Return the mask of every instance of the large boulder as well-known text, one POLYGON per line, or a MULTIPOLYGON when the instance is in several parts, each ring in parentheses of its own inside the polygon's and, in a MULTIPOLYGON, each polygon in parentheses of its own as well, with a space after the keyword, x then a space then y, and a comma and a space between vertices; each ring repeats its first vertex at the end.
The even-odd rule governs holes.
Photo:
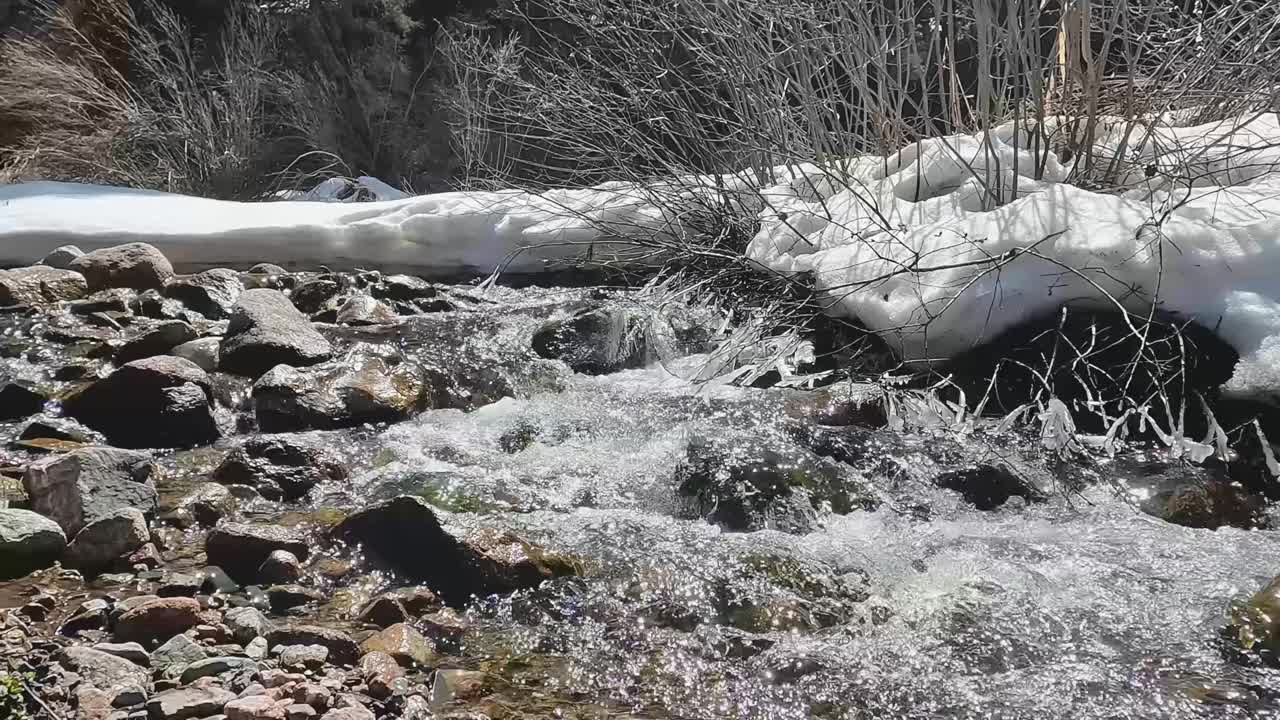
POLYGON ((115 445, 132 448, 155 447, 187 447, 210 443, 220 435, 213 413, 212 387, 208 375, 191 361, 173 356, 156 356, 127 363, 108 376, 65 399, 63 403, 64 413, 103 433, 115 445))
POLYGON ((84 276, 91 292, 111 287, 133 288, 141 290, 162 288, 174 273, 170 263, 158 249, 146 243, 128 243, 91 252, 76 258, 69 263, 68 267, 84 276))
POLYGON ((340 455, 333 450, 320 438, 303 435, 270 435, 250 438, 226 456, 214 472, 213 478, 216 482, 232 485, 250 485, 266 498, 296 499, 306 494, 313 486, 326 481, 342 481, 348 477, 348 470, 340 455))
POLYGON ((339 360, 304 369, 280 365, 258 379, 252 390, 255 413, 261 428, 268 432, 349 427, 366 423, 399 421, 410 417, 425 406, 427 386, 422 370, 393 352, 360 343, 339 360))
POLYGON ((79 569, 87 573, 93 573, 108 568, 117 561, 127 556, 151 540, 145 517, 137 508, 127 507, 117 510, 88 524, 76 534, 68 546, 65 562, 67 566, 79 569))
POLYGON ((0 580, 20 577, 34 570, 47 567, 60 557, 67 543, 65 534, 58 524, 38 513, 16 508, 0 508, 0 580))
POLYGON ((310 552, 309 539, 305 531, 290 527, 225 522, 216 526, 206 538, 206 552, 209 563, 221 567, 232 577, 242 582, 255 580, 257 572, 273 551, 284 549, 300 559, 306 559, 310 552))
POLYGON ((10 270, 0 270, 0 306, 29 305, 82 298, 89 291, 85 277, 77 272, 45 266, 35 266, 10 270))
POLYGON ((157 493, 150 477, 154 468, 150 454, 126 450, 93 447, 77 450, 65 455, 43 459, 30 464, 23 477, 23 484, 33 510, 54 520, 69 537, 74 537, 85 525, 106 517, 121 508, 135 508, 145 513, 153 513, 157 505, 157 493))
POLYGON ((321 362, 331 357, 330 343, 314 329, 306 317, 302 315, 282 293, 269 289, 251 289, 242 293, 235 304, 220 350, 221 368, 228 372, 255 377, 278 365, 307 366, 321 362))
POLYGON ((229 317, 236 302, 244 288, 238 273, 229 269, 217 268, 189 276, 175 277, 165 287, 165 295, 180 300, 186 307, 211 319, 223 319, 229 317))

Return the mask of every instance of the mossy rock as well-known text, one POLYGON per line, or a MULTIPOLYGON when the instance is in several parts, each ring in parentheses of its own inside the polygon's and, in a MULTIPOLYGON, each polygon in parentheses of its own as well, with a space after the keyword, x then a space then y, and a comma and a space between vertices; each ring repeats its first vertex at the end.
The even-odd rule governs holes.
POLYGON ((1269 664, 1280 667, 1280 577, 1279 575, 1247 600, 1234 602, 1231 607, 1227 634, 1245 654, 1259 658, 1269 664))

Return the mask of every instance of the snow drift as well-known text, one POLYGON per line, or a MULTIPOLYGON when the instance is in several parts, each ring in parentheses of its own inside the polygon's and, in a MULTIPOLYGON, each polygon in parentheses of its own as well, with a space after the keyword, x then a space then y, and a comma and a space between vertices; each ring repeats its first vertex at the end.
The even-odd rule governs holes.
MULTIPOLYGON (((1280 393, 1280 125, 1275 115, 1261 115, 1187 128, 1164 122, 1126 134, 1120 126, 1102 124, 1096 144, 1075 154, 1118 164, 1111 183, 1122 192, 1098 192, 1072 184, 1073 167, 1054 153, 1038 152, 1025 130, 1005 125, 982 135, 934 138, 911 145, 889 157, 861 157, 822 167, 803 165, 774 168, 766 181, 749 172, 717 178, 680 178, 657 187, 615 182, 588 189, 449 193, 365 203, 304 202, 232 203, 142 191, 58 183, 34 183, 0 187, 0 264, 30 263, 60 243, 90 249, 132 240, 154 243, 181 269, 261 262, 412 270, 427 275, 487 274, 501 266, 508 272, 534 272, 585 253, 635 262, 649 252, 619 241, 620 236, 681 237, 679 198, 731 193, 734 203, 760 213, 761 228, 746 250, 750 259, 777 272, 810 274, 832 300, 832 311, 855 318, 887 339, 908 362, 944 359, 987 341, 1006 329, 1070 303, 1147 312, 1152 306, 1214 329, 1242 355, 1228 390, 1249 395, 1280 393)), ((374 197, 395 197, 394 190, 368 179, 374 197)), ((325 187, 307 197, 327 200, 325 187)))

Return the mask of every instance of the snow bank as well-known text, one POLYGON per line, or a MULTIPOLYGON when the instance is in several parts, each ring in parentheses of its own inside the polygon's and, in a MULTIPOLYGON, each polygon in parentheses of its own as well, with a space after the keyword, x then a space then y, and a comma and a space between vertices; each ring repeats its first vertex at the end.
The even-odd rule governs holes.
MULTIPOLYGON (((842 183, 790 181, 765 190, 772 204, 748 250, 751 258, 781 272, 810 272, 834 303, 833 311, 857 319, 892 343, 908 362, 947 358, 988 341, 1002 331, 1068 304, 1146 311, 1155 298, 1161 308, 1214 329, 1243 356, 1228 389, 1243 394, 1280 391, 1280 172, 1280 126, 1271 114, 1236 124, 1160 129, 1145 143, 1122 153, 1133 169, 1125 180, 1132 189, 1120 195, 1097 193, 1066 183, 1070 169, 1051 156, 1037 180, 1035 156, 1011 128, 1001 128, 988 136, 938 138, 911 146, 886 159, 861 160, 851 165, 842 183), (1147 180, 1147 168, 1154 166, 1153 178, 1176 176, 1174 181, 1147 180), (994 203, 986 187, 999 189, 1004 200, 994 203)), ((1095 153, 1121 153, 1118 131, 1105 131, 1095 153)))

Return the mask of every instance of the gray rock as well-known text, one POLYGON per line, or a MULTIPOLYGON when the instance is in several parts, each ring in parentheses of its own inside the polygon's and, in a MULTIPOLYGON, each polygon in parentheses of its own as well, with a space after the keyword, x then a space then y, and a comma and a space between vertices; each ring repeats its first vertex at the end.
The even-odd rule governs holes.
POLYGON ((59 630, 60 634, 72 637, 83 631, 100 629, 106 624, 111 607, 107 601, 101 598, 95 598, 81 604, 59 630))
POLYGON ((19 420, 41 412, 49 398, 44 393, 29 383, 18 381, 11 381, 0 384, 0 421, 19 420))
POLYGON ((366 708, 360 705, 356 705, 347 707, 332 709, 321 716, 321 720, 376 720, 375 714, 366 708))
POLYGON ((302 566, 297 557, 285 550, 276 550, 269 555, 258 571, 258 578, 260 582, 276 585, 284 585, 297 582, 302 574, 302 566))
POLYGON ((154 513, 157 503, 156 491, 150 478, 153 468, 151 457, 144 453, 112 448, 86 448, 63 455, 30 463, 22 479, 33 510, 54 520, 68 536, 74 537, 86 524, 102 518, 121 508, 135 508, 146 513, 154 513))
POLYGON ((169 281, 165 288, 165 295, 182 301, 185 306, 211 319, 223 319, 229 317, 238 297, 244 289, 237 272, 224 268, 218 268, 205 271, 191 276, 177 277, 169 281))
POLYGON ((59 663, 65 668, 81 676, 85 682, 110 693, 125 688, 142 689, 146 687, 149 677, 148 671, 140 666, 124 658, 95 649, 73 646, 63 650, 59 658, 59 663))
POLYGON ((331 304, 341 291, 341 284, 333 277, 319 277, 299 284, 290 294, 289 299, 298 310, 304 313, 314 313, 331 304))
POLYGON ((362 656, 359 665, 362 677, 368 688, 370 695, 376 698, 384 699, 392 695, 404 681, 405 673, 393 657, 383 652, 371 651, 362 656))
POLYGON ((240 657, 225 656, 209 658, 192 663, 183 671, 179 679, 183 684, 189 684, 202 677, 218 676, 224 673, 248 670, 252 672, 257 672, 258 666, 256 662, 248 658, 240 657))
POLYGON ((151 666, 157 671, 171 677, 175 677, 190 664, 207 658, 203 648, 188 636, 180 634, 174 636, 154 650, 151 654, 151 666))
POLYGON ((185 319, 196 314, 186 309, 180 301, 163 297, 155 288, 138 294, 129 304, 129 309, 138 316, 158 320, 168 320, 185 319))
POLYGON ((148 645, 165 641, 202 623, 202 606, 195 599, 183 597, 153 598, 122 613, 115 621, 114 636, 117 641, 126 642, 136 641, 148 645))
POLYGON ((579 312, 566 318, 549 322, 537 331, 532 340, 533 349, 542 357, 562 360, 578 373, 602 374, 643 365, 645 360, 644 329, 638 317, 621 307, 609 307, 579 312))
POLYGON ((242 582, 252 581, 256 573, 271 552, 284 549, 302 560, 309 556, 310 549, 307 534, 300 529, 271 525, 254 525, 242 523, 221 523, 208 534, 206 541, 206 553, 210 563, 220 566, 232 577, 242 582))
POLYGON ((220 365, 225 371, 255 377, 280 364, 299 366, 313 365, 329 358, 331 354, 330 344, 290 302, 288 298, 278 291, 267 289, 252 289, 242 293, 235 305, 220 350, 220 365))
POLYGON ((110 287, 124 287, 138 289, 161 288, 173 275, 172 266, 159 250, 145 243, 130 243, 88 252, 70 262, 69 268, 84 275, 90 289, 94 291, 110 287))
POLYGON ((397 314, 384 304, 367 295, 355 295, 350 298, 336 311, 336 323, 354 326, 377 325, 393 323, 398 321, 397 314))
POLYGON ((85 277, 77 272, 45 266, 34 266, 9 270, 0 270, 0 306, 25 305, 33 305, 81 298, 89 291, 85 277))
POLYGON ((250 268, 248 271, 250 274, 273 275, 282 275, 289 274, 287 270, 281 266, 269 263, 258 263, 250 268))
POLYGON ((129 336, 116 355, 116 362, 121 364, 168 353, 174 348, 197 338, 196 330, 189 323, 179 320, 169 320, 143 326, 129 336))
POLYGON ((219 350, 221 342, 221 337, 206 337, 185 342, 171 349, 169 354, 189 360, 207 372, 213 372, 218 369, 219 357, 219 350))
POLYGON ((58 247, 51 251, 42 258, 39 264, 53 268, 64 269, 69 268, 71 262, 85 254, 81 249, 74 245, 64 245, 58 247))
POLYGON ((280 666, 285 669, 305 669, 316 670, 321 668, 327 660, 329 655, 329 649, 322 645, 289 645, 278 648, 280 666))
POLYGON ((266 593, 269 599, 272 610, 278 613, 283 613, 291 609, 311 603, 323 603, 328 597, 319 591, 293 584, 285 585, 275 585, 267 588, 266 593))
POLYGON ((62 555, 67 543, 65 534, 57 523, 37 513, 18 508, 0 508, 0 580, 20 577, 34 570, 50 566, 62 555))
POLYGON ((150 666, 150 654, 139 644, 135 642, 127 643, 101 643, 94 645, 93 649, 123 658, 139 666, 146 667, 150 666))
POLYGON ((234 511, 238 503, 232 492, 222 485, 214 482, 204 482, 195 486, 178 504, 178 508, 188 511, 195 522, 202 526, 213 526, 225 516, 234 511))
POLYGON ((90 427, 104 433, 113 444, 128 447, 186 447, 210 443, 220 435, 212 413, 213 402, 212 389, 208 375, 194 363, 178 357, 161 355, 127 363, 111 374, 64 400, 64 412, 90 427))
POLYGON ((135 508, 128 507, 118 509, 107 515, 87 524, 74 537, 67 548, 65 562, 68 566, 90 573, 95 573, 108 567, 141 547, 150 540, 145 515, 135 508))
POLYGON ((271 623, 263 613, 255 608, 247 607, 229 609, 224 615, 223 622, 231 631, 236 641, 246 646, 251 643, 254 639, 265 636, 271 629, 271 623))
POLYGON ((228 455, 214 472, 213 479, 222 484, 252 486, 266 498, 291 500, 303 497, 313 486, 326 481, 339 482, 348 478, 348 470, 340 455, 331 449, 322 438, 305 435, 270 435, 250 438, 228 455))
POLYGON ((146 703, 147 712, 151 720, 186 720, 196 718, 207 718, 221 712, 225 705, 236 698, 235 694, 221 688, 205 686, 204 687, 177 688, 157 694, 146 703))
POLYGON ((371 293, 375 298, 388 300, 405 301, 436 297, 438 290, 429 282, 417 277, 406 275, 391 275, 383 278, 371 288, 371 293))
POLYGON ((267 657, 269 649, 268 643, 264 637, 255 637, 244 646, 245 655, 250 658, 256 660, 262 660, 267 657))
POLYGON ((421 369, 393 352, 358 344, 341 359, 314 367, 300 369, 282 365, 274 368, 255 383, 252 392, 255 413, 261 428, 266 432, 350 427, 372 422, 393 422, 409 418, 425 407, 427 386, 421 369))
POLYGON ((317 711, 309 705, 305 704, 295 703, 285 707, 285 720, 310 720, 318 715, 317 711))
POLYGON ((267 635, 267 640, 271 647, 293 645, 321 645, 329 649, 331 662, 348 665, 353 664, 359 656, 357 643, 346 633, 338 630, 318 626, 298 625, 291 625, 273 628, 267 635))

